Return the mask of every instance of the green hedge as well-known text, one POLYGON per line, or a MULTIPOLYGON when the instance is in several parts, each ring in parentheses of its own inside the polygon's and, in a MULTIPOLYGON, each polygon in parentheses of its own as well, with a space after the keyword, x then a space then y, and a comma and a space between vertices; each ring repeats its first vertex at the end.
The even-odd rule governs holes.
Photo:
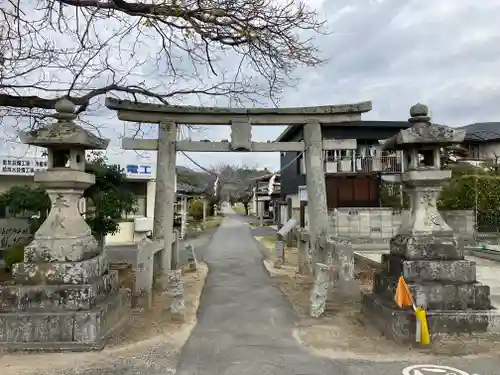
POLYGON ((500 176, 492 175, 482 175, 478 176, 472 175, 464 175, 453 177, 448 185, 442 191, 438 205, 439 209, 444 210, 476 210, 477 206, 478 226, 496 226, 500 225, 500 176))

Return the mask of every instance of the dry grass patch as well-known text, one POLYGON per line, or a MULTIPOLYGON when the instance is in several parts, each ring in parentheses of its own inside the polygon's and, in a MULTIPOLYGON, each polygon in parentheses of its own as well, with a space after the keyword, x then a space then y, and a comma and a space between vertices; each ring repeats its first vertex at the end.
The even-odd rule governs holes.
POLYGON ((158 335, 170 335, 176 331, 181 331, 188 326, 193 326, 196 322, 196 313, 199 305, 199 301, 208 271, 208 267, 203 263, 198 263, 197 270, 189 272, 183 272, 184 292, 185 304, 186 310, 184 322, 180 322, 172 321, 169 309, 169 296, 158 286, 154 288, 157 289, 153 292, 152 305, 151 309, 144 309, 135 316, 133 325, 118 338, 113 340, 112 345, 127 345, 125 344, 149 339, 158 335))
POLYGON ((223 219, 223 216, 213 216, 207 218, 205 223, 204 225, 204 229, 208 229, 217 228, 221 223, 223 219))
POLYGON ((187 223, 186 230, 186 236, 190 238, 197 237, 195 236, 201 235, 207 230, 213 229, 219 227, 223 219, 223 216, 210 216, 212 217, 207 217, 205 223, 201 221, 191 221, 187 223))
MULTIPOLYGON (((270 257, 263 262, 270 275, 290 302, 298 318, 294 336, 301 344, 308 347, 317 354, 335 358, 351 358, 355 359, 368 358, 374 360, 389 361, 394 360, 395 355, 402 358, 411 358, 411 351, 409 346, 405 347, 387 340, 373 328, 364 324, 360 315, 361 308, 359 300, 345 300, 334 292, 328 299, 324 315, 318 319, 310 318, 309 313, 309 298, 313 282, 312 276, 297 274, 298 251, 295 247, 285 250, 285 261, 288 254, 288 263, 281 268, 275 268, 273 260, 275 256, 273 239, 264 237, 265 238, 257 238, 268 250, 270 257)), ((374 269, 369 267, 356 270, 356 276, 361 290, 370 290, 372 286, 374 269)))
MULTIPOLYGON (((266 260, 264 263, 270 275, 290 302, 298 318, 294 335, 297 340, 316 354, 332 358, 361 359, 377 361, 393 361, 395 357, 401 360, 435 360, 436 356, 490 355, 500 353, 500 343, 490 340, 486 341, 478 337, 462 337, 458 339, 449 339, 437 341, 426 347, 415 347, 411 345, 402 345, 387 339, 365 319, 361 315, 361 305, 359 300, 345 300, 334 292, 328 299, 324 315, 317 319, 309 317, 309 297, 313 282, 313 277, 298 274, 293 267, 275 268, 271 260, 266 260)), ((375 268, 368 266, 356 269, 356 277, 359 283, 360 291, 370 291, 372 287, 375 268)))

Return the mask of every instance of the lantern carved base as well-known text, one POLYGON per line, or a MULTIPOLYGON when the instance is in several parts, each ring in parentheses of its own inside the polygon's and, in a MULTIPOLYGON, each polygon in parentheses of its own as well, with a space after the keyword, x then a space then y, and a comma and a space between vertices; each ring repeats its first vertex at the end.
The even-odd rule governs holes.
POLYGON ((478 334, 500 334, 500 312, 492 308, 490 298, 490 287, 476 281, 476 263, 458 256, 456 246, 452 252, 452 244, 448 249, 441 245, 451 239, 435 237, 431 242, 430 236, 405 239, 407 243, 418 244, 427 248, 426 257, 419 250, 397 253, 393 247, 391 253, 383 255, 380 269, 376 271, 372 293, 364 294, 362 300, 363 312, 367 319, 374 322, 384 335, 399 341, 415 341, 416 323, 412 309, 401 309, 395 305, 394 300, 398 279, 402 275, 405 279, 413 296, 415 304, 426 309, 431 337, 436 338, 442 336, 473 333, 478 334), (416 257, 409 258, 409 254, 416 257))
POLYGON ((130 290, 120 289, 117 271, 110 271, 105 253, 89 259, 77 262, 18 263, 13 266, 13 283, 0 285, 0 348, 7 350, 38 351, 82 351, 102 349, 109 337, 125 326, 130 317, 130 290))
MULTIPOLYGON (((432 310, 426 312, 431 342, 444 338, 461 334, 469 334, 486 338, 494 338, 496 341, 500 336, 500 312, 497 310, 432 310)), ((412 309, 404 309, 396 308, 394 302, 373 293, 367 293, 362 295, 362 314, 367 324, 373 325, 386 337, 397 342, 406 343, 415 343, 416 335, 416 323, 415 314, 412 309)))

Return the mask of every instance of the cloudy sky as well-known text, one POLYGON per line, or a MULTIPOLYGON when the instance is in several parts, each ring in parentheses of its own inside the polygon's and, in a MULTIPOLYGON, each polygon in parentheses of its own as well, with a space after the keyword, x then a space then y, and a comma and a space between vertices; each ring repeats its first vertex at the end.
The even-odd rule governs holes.
MULTIPOLYGON (((280 106, 307 106, 348 103, 369 100, 373 101, 373 110, 362 117, 366 119, 391 120, 407 120, 410 106, 417 102, 429 105, 434 122, 454 126, 483 121, 500 121, 500 0, 314 0, 309 3, 318 9, 320 17, 327 20, 329 34, 317 38, 317 45, 329 61, 321 67, 297 72, 301 80, 298 85, 284 93, 280 106)), ((279 154, 190 154, 204 167, 224 162, 254 165, 274 169, 279 168, 279 154)), ((125 124, 114 117, 114 112, 100 112, 104 135, 112 138, 112 146, 108 153, 111 160, 123 163, 138 161, 140 156, 133 152, 119 151, 119 133, 123 134, 125 124)), ((208 137, 214 141, 229 137, 229 127, 213 127, 191 135, 193 139, 208 137)), ((274 140, 281 132, 283 127, 253 127, 254 140, 274 140)), ((191 163, 179 154, 179 164, 192 167, 191 163)), ((154 162, 154 153, 149 153, 142 161, 154 162)))

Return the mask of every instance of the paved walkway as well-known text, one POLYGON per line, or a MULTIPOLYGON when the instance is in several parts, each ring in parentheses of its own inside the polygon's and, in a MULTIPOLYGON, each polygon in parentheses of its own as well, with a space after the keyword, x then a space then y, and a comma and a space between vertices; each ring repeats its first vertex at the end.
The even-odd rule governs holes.
POLYGON ((293 338, 294 316, 288 301, 271 281, 262 264, 261 255, 246 223, 235 214, 227 214, 204 254, 204 259, 209 265, 209 271, 199 310, 199 321, 183 349, 177 375, 252 375, 271 374, 275 375, 306 374, 349 374, 346 372, 331 372, 337 367, 329 360, 313 358, 306 349, 299 345, 293 338))
MULTIPOLYGON (((305 348, 298 344, 292 336, 294 325, 294 315, 288 302, 272 281, 263 267, 258 245, 252 237, 249 226, 239 216, 226 211, 226 217, 204 254, 204 260, 208 263, 210 268, 199 310, 199 321, 183 349, 177 374, 182 375, 330 375, 359 375, 364 374, 383 375, 430 375, 435 373, 423 371, 402 373, 403 369, 409 366, 420 364, 396 361, 388 363, 365 360, 334 360, 314 356, 305 348)), ((445 358, 435 361, 434 365, 452 366, 464 371, 453 375, 496 375, 500 366, 500 360, 496 358, 445 358)))

